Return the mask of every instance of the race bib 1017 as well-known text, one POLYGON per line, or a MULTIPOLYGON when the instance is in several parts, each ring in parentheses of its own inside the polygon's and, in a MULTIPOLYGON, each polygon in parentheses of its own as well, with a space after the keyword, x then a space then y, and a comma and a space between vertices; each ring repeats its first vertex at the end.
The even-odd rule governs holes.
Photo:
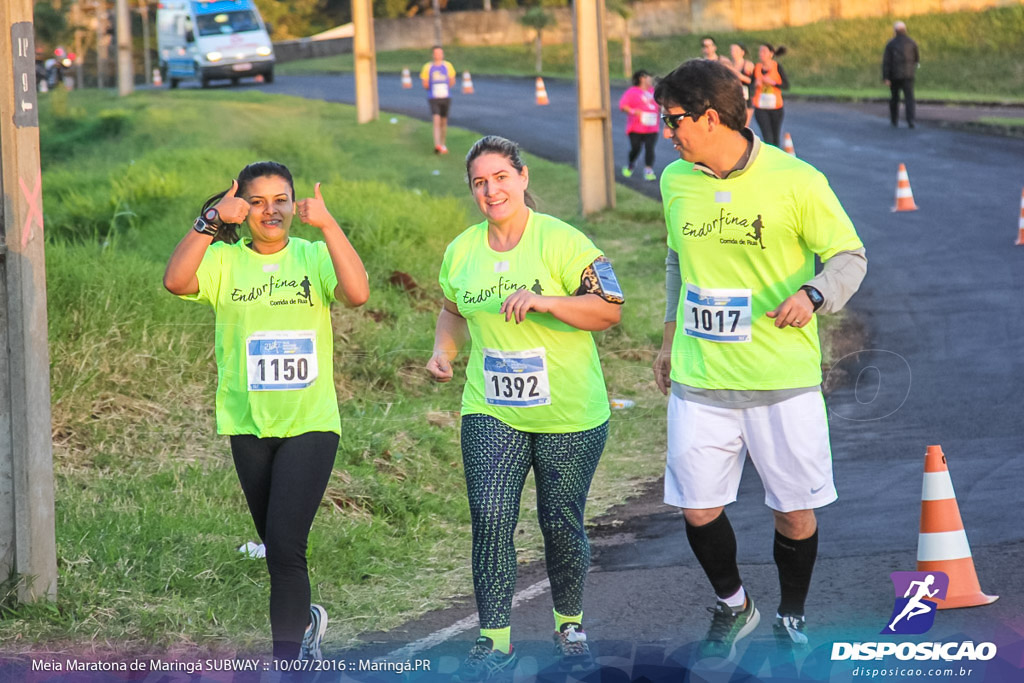
POLYGON ((750 342, 752 338, 752 328, 751 289, 706 289, 687 283, 686 287, 684 331, 686 335, 715 342, 736 343, 750 342))

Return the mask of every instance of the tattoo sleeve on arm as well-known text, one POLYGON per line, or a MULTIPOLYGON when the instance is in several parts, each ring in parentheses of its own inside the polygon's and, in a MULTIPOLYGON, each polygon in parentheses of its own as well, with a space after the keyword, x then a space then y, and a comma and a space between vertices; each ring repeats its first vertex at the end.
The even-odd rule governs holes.
POLYGON ((574 294, 578 296, 589 294, 594 294, 611 303, 620 305, 624 303, 624 297, 610 262, 605 256, 600 256, 583 270, 581 274, 581 285, 574 294))

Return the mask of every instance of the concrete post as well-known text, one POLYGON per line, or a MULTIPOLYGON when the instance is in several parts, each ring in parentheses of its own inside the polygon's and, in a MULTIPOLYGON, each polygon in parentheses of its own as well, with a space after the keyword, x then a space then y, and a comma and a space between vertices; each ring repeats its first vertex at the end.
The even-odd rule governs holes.
POLYGON ((354 33, 353 42, 357 119, 359 123, 365 123, 379 119, 379 105, 375 45, 372 8, 372 0, 352 0, 352 13, 354 33))
POLYGON ((578 106, 578 165, 580 180, 581 209, 584 215, 615 206, 614 168, 611 135, 611 112, 607 52, 607 41, 605 33, 605 0, 576 0, 574 4, 574 29, 576 49, 577 98, 578 106))
POLYGON ((126 96, 132 94, 134 90, 134 80, 132 58, 132 38, 130 14, 127 0, 117 0, 116 13, 118 90, 120 96, 126 96))
POLYGON ((0 112, 0 177, 0 337, 0 461, 0 579, 14 572, 20 580, 16 596, 23 601, 56 597, 57 576, 54 519, 54 501, 43 233, 42 195, 31 0, 8 0, 0 3, 0 112))

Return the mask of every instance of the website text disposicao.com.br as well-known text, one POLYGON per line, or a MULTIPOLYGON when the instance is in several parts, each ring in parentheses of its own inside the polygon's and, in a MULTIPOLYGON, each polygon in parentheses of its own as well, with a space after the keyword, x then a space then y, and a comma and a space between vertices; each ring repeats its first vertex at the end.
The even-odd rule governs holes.
POLYGON ((945 679, 962 678, 969 679, 973 673, 973 668, 969 666, 963 666, 946 667, 880 666, 879 667, 863 666, 855 667, 851 672, 852 676, 866 679, 896 677, 905 678, 909 677, 920 678, 941 678, 945 679))
POLYGON ((866 679, 895 677, 904 678, 970 678, 974 672, 973 665, 965 662, 988 661, 995 657, 998 648, 992 643, 967 641, 942 643, 934 642, 915 643, 909 642, 833 643, 831 660, 881 660, 891 657, 898 659, 897 663, 881 662, 877 665, 856 665, 851 672, 852 676, 866 679), (928 660, 936 663, 929 665, 928 660))

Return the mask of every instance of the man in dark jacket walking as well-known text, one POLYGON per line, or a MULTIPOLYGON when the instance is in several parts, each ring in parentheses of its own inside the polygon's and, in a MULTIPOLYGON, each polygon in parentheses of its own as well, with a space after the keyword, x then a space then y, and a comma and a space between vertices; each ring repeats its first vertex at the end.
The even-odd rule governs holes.
POLYGON ((898 21, 893 24, 894 36, 887 44, 884 51, 882 73, 885 84, 889 86, 891 91, 890 108, 891 123, 895 128, 898 124, 900 90, 903 91, 906 118, 909 128, 915 128, 914 76, 920 61, 918 47, 915 41, 907 35, 905 22, 898 21))

